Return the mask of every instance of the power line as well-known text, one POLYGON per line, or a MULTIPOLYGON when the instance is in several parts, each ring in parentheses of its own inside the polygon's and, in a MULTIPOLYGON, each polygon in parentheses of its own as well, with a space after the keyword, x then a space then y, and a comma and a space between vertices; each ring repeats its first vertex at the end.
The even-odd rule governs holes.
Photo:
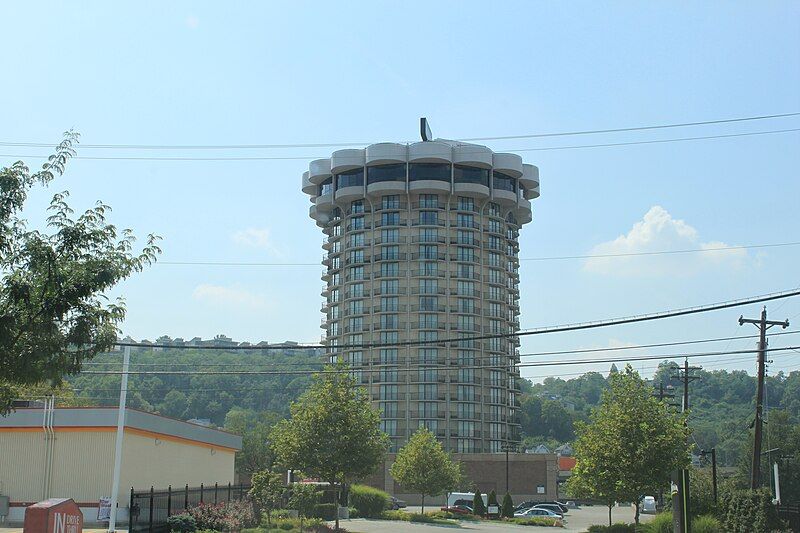
MULTIPOLYGON (((385 342, 344 344, 329 347, 339 351, 350 348, 384 348, 457 343, 467 341, 517 337, 590 329, 657 320, 708 312, 786 298, 800 295, 800 288, 752 297, 699 306, 631 316, 587 322, 526 329, 513 333, 497 333, 475 336, 452 337, 443 339, 394 342, 385 342)), ((325 349, 327 345, 317 344, 300 344, 290 347, 266 346, 262 347, 256 346, 209 347, 193 346, 174 346, 167 344, 150 344, 142 345, 138 343, 118 342, 114 346, 184 349, 248 350, 281 349, 325 349)))
MULTIPOLYGON (((464 138, 456 140, 467 142, 540 138, 626 132, 675 128, 730 123, 764 120, 796 116, 800 115, 800 112, 786 113, 689 122, 605 129, 586 130, 487 137, 464 138)), ((99 149, 167 150, 216 150, 239 149, 273 149, 365 146, 372 143, 366 142, 339 142, 337 143, 304 143, 282 144, 230 144, 208 145, 170 145, 148 144, 83 144, 82 148, 99 149)), ((53 143, 31 142, 19 142, 1 141, 0 146, 27 147, 52 147, 53 143)))
MULTIPOLYGON (((242 392, 246 391, 263 392, 275 390, 272 388, 257 388, 244 386, 207 388, 199 387, 177 387, 165 385, 167 386, 140 388, 127 388, 128 392, 153 392, 164 391, 168 392, 173 390, 177 391, 200 392, 242 392)), ((565 377, 581 376, 589 373, 595 373, 604 374, 609 372, 608 370, 598 371, 589 370, 585 371, 551 374, 537 374, 534 378, 565 377)), ((120 388, 102 388, 79 387, 69 389, 80 394, 85 394, 95 392, 118 392, 120 388)), ((735 357, 719 359, 711 362, 712 365, 750 360, 751 357, 748 355, 743 357, 735 357)), ((661 368, 660 364, 657 366, 649 366, 638 368, 637 371, 654 370, 661 368)), ((118 400, 118 396, 105 398, 100 397, 84 396, 93 399, 101 399, 118 400)))
MULTIPOLYGON (((359 368, 355 369, 350 367, 341 369, 331 368, 320 370, 204 370, 157 370, 129 371, 128 375, 307 375, 309 371, 321 374, 333 374, 350 373, 354 371, 369 372, 369 369, 359 368)), ((759 350, 746 350, 672 354, 663 354, 622 358, 610 358, 591 360, 574 360, 520 363, 514 366, 521 368, 558 366, 639 361, 708 357, 724 355, 753 354, 759 350)), ((431 369, 451 368, 456 369, 486 369, 507 368, 502 365, 458 365, 454 366, 434 365, 426 365, 425 367, 431 369)), ((389 365, 373 365, 372 369, 380 370, 382 366, 391 368, 393 372, 419 372, 419 368, 398 367, 389 365)), ((94 375, 121 375, 123 371, 86 371, 81 374, 94 375)), ((791 347, 766 349, 770 352, 793 351, 800 346, 789 346, 791 347)))
MULTIPOLYGON (((527 357, 605 352, 611 352, 651 348, 687 345, 758 338, 758 334, 737 336, 683 341, 677 341, 636 345, 615 347, 536 352, 519 354, 520 357, 527 357)), ((169 366, 173 367, 186 366, 221 367, 244 366, 250 367, 257 366, 293 366, 324 365, 323 361, 319 363, 308 362, 300 363, 293 362, 243 363, 201 363, 197 362, 187 363, 167 363, 131 363, 129 367, 162 366, 169 366)), ((85 366, 118 365, 118 362, 101 362, 91 361, 81 364, 85 366)), ((771 333, 770 337, 775 336, 790 335, 800 333, 800 330, 771 333)))
MULTIPOLYGON (((674 250, 600 254, 575 255, 567 256, 550 256, 526 258, 519 258, 519 261, 545 261, 579 259, 608 258, 665 255, 732 251, 750 249, 796 246, 800 245, 800 241, 791 242, 747 245, 674 250)), ((186 266, 290 266, 308 266, 319 267, 322 263, 288 263, 266 262, 190 261, 158 261, 154 264, 186 266)))
MULTIPOLYGON (((776 134, 800 131, 800 128, 771 130, 730 134, 638 141, 582 145, 575 145, 533 148, 506 149, 502 152, 524 152, 547 151, 626 146, 694 141, 776 134)), ((73 156, 72 159, 85 160, 105 160, 178 161, 255 161, 278 160, 294 160, 307 161, 325 158, 325 156, 254 156, 212 157, 161 157, 139 156, 73 156)), ((48 159, 48 156, 9 154, 0 154, 1 157, 32 159, 48 159)))

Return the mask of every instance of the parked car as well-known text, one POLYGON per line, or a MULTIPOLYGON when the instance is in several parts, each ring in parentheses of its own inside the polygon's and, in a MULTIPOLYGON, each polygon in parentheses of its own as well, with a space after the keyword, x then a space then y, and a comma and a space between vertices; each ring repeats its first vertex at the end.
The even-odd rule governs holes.
POLYGON ((395 498, 394 496, 390 496, 390 505, 392 510, 396 510, 407 507, 407 505, 405 501, 395 498))
POLYGON ((552 509, 559 514, 564 514, 568 511, 569 507, 567 504, 556 501, 534 501, 532 500, 523 502, 516 506, 516 511, 520 511, 531 508, 535 506, 542 505, 552 505, 558 508, 552 509))
POLYGON ((657 510, 656 509, 656 499, 652 496, 645 496, 642 501, 640 508, 640 512, 644 514, 656 514, 657 510))
POLYGON ((465 505, 455 505, 451 506, 440 507, 443 512, 444 511, 459 514, 472 514, 473 510, 471 506, 465 505))
POLYGON ((544 517, 558 519, 562 519, 562 516, 551 511, 547 509, 537 508, 534 507, 520 512, 515 512, 513 517, 517 518, 544 517))
POLYGON ((518 512, 526 510, 531 508, 539 502, 533 501, 526 501, 518 504, 515 508, 515 512, 518 512))
POLYGON ((533 507, 533 509, 544 509, 550 511, 558 516, 563 518, 564 513, 561 510, 559 506, 552 504, 538 504, 533 507))

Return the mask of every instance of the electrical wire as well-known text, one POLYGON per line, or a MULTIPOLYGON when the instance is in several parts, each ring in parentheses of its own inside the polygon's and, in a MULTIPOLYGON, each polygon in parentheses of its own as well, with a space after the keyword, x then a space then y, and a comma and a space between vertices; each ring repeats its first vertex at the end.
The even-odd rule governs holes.
MULTIPOLYGON (((533 357, 555 355, 565 355, 586 353, 609 352, 644 349, 649 348, 687 345, 738 340, 758 338, 760 335, 743 335, 738 336, 691 340, 687 341, 676 341, 615 347, 536 352, 518 354, 521 357, 533 357)), ((245 363, 168 363, 130 363, 129 367, 162 366, 170 366, 174 367, 185 366, 221 367, 242 366, 252 367, 257 366, 305 366, 313 364, 325 365, 323 362, 317 363, 276 362, 260 363, 251 362, 245 363)), ((101 362, 91 361, 81 364, 85 366, 119 365, 119 362, 101 362)), ((782 332, 775 332, 768 334, 768 337, 798 334, 800 330, 782 332)))
MULTIPOLYGON (((449 344, 477 340, 485 340, 497 338, 510 338, 590 329, 657 320, 708 312, 786 298, 800 295, 800 289, 791 289, 758 296, 693 307, 596 321, 526 329, 511 333, 497 333, 475 336, 468 336, 429 340, 343 344, 333 347, 338 351, 351 348, 368 348, 422 346, 437 344, 449 344)), ((182 349, 209 349, 233 351, 242 350, 293 350, 324 349, 327 345, 306 343, 293 346, 233 346, 229 347, 209 346, 175 346, 167 344, 144 344, 125 342, 115 342, 115 346, 182 349)))
MULTIPOLYGON (((463 142, 509 140, 613 133, 652 130, 754 121, 799 116, 800 112, 786 113, 689 122, 605 129, 586 130, 515 135, 507 136, 481 137, 456 139, 463 142)), ((240 149, 273 149, 365 146, 372 143, 366 142, 338 142, 336 143, 305 143, 283 144, 232 144, 210 145, 169 145, 147 144, 83 144, 82 148, 99 149, 167 150, 217 150, 240 149)), ((27 147, 52 147, 52 143, 32 142, 18 142, 0 141, 0 146, 27 147)))
MULTIPOLYGON (((734 251, 738 250, 796 246, 800 245, 800 240, 791 242, 760 244, 693 249, 672 250, 620 253, 596 254, 561 256, 550 256, 526 258, 519 258, 519 262, 528 261, 546 261, 580 259, 608 258, 665 255, 695 253, 734 251)), ((286 263, 266 262, 190 261, 158 261, 154 264, 172 265, 207 266, 289 266, 293 267, 302 266, 320 267, 322 263, 286 263)))
MULTIPOLYGON (((514 366, 520 368, 558 366, 639 361, 658 360, 685 359, 726 355, 748 354, 757 353, 757 349, 748 350, 705 352, 677 354, 663 354, 622 358, 610 358, 590 360, 545 361, 539 362, 519 363, 514 366)), ((159 370, 127 371, 129 375, 307 375, 310 370, 213 370, 209 371, 159 370)), ((499 369, 508 367, 501 365, 459 365, 455 368, 464 369, 499 369)), ((331 368, 315 371, 311 371, 320 374, 337 374, 354 372, 353 368, 339 369, 331 368)), ((372 365, 373 369, 383 366, 392 366, 392 372, 418 372, 419 368, 409 368, 395 367, 391 365, 372 365)), ((87 375, 122 375, 122 371, 90 371, 81 372, 87 375)), ((774 352, 790 351, 800 348, 800 346, 792 346, 783 348, 771 348, 765 351, 774 352)), ((453 368, 445 365, 424 365, 428 369, 453 368)), ((366 371, 363 367, 354 370, 366 371)))
MULTIPOLYGON (((530 148, 508 149, 502 150, 503 153, 550 151, 640 145, 694 141, 766 135, 795 132, 800 131, 800 127, 785 129, 703 136, 650 140, 596 144, 530 148)), ((179 157, 127 156, 73 156, 72 159, 83 160, 170 161, 255 161, 278 160, 294 160, 307 161, 326 158, 323 156, 244 156, 222 157, 191 157, 187 156, 179 157)), ((35 159, 48 159, 48 156, 9 154, 0 154, 0 157, 35 159)))

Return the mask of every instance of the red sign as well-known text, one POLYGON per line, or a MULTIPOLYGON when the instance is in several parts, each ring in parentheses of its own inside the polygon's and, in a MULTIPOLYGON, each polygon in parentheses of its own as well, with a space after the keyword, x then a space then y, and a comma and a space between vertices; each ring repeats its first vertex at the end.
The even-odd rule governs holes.
POLYGON ((54 498, 31 505, 26 508, 23 533, 82 533, 83 521, 83 516, 78 506, 72 499, 54 498))

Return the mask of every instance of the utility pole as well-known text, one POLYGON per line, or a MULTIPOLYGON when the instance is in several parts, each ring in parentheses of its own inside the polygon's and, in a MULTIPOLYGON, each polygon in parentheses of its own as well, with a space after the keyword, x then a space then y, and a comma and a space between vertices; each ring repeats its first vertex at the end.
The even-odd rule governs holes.
POLYGON ((745 319, 742 314, 739 319, 740 326, 746 323, 753 324, 759 329, 760 336, 758 346, 758 376, 756 396, 756 412, 754 426, 754 443, 752 460, 751 483, 751 489, 756 490, 760 485, 761 451, 763 423, 763 404, 765 373, 765 363, 767 346, 766 331, 774 326, 780 326, 785 330, 789 325, 788 319, 782 322, 767 320, 766 305, 762 310, 760 319, 745 319))
MULTIPOLYGON (((671 400, 666 405, 673 407, 680 407, 680 404, 675 404, 674 399, 675 394, 673 385, 668 385, 665 390, 663 381, 659 381, 659 388, 658 392, 653 392, 653 396, 659 399, 659 401, 663 401, 667 399, 671 400)), ((663 488, 660 487, 658 497, 658 507, 660 511, 664 508, 664 493, 663 488)))
MULTIPOLYGON (((677 486, 678 488, 676 498, 673 498, 673 519, 676 533, 690 533, 691 529, 690 516, 690 504, 689 469, 682 469, 676 473, 677 486)), ((688 413, 689 407, 689 383, 700 378, 691 374, 692 370, 698 370, 702 367, 689 367, 688 358, 685 358, 683 369, 678 369, 677 375, 670 376, 673 378, 682 379, 684 387, 682 406, 682 412, 688 413)), ((688 417, 686 423, 688 429, 688 417)))
POLYGON ((714 447, 709 450, 701 450, 701 455, 705 456, 709 454, 711 455, 712 465, 712 490, 714 502, 716 505, 718 502, 717 475, 716 451, 714 447))

